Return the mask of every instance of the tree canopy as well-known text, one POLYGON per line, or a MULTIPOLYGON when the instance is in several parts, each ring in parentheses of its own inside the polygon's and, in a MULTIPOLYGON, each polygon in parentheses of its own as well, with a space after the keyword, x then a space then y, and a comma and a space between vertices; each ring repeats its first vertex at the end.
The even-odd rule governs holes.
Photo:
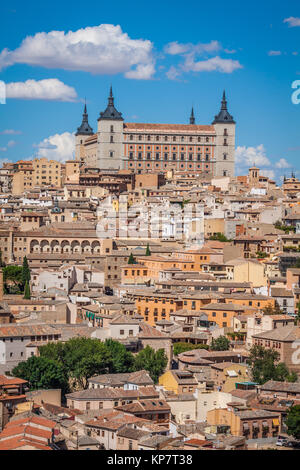
POLYGON ((11 294, 19 294, 24 293, 24 299, 30 299, 30 281, 31 277, 30 270, 26 255, 23 260, 23 266, 8 265, 3 267, 3 280, 5 292, 11 294))
POLYGON ((61 389, 63 393, 66 393, 69 389, 68 381, 63 367, 54 360, 49 359, 45 357, 38 357, 34 356, 29 358, 26 362, 21 362, 13 369, 12 374, 15 376, 28 381, 30 390, 43 389, 61 389))
POLYGON ((300 405, 296 405, 296 406, 291 407, 287 415, 286 421, 286 425, 288 429, 287 434, 292 436, 296 439, 300 439, 300 405))
POLYGON ((168 361, 167 357, 163 349, 161 349, 155 352, 150 346, 148 346, 138 353, 135 358, 134 367, 135 370, 142 370, 144 369, 148 371, 153 381, 157 384, 159 376, 164 372, 167 365, 168 361))
POLYGON ((49 359, 54 360, 60 364, 64 368, 66 376, 68 376, 72 388, 86 388, 88 385, 88 378, 94 375, 101 374, 109 372, 112 362, 112 358, 110 352, 106 346, 97 339, 83 338, 73 338, 65 343, 51 343, 45 346, 40 349, 40 355, 49 359))
POLYGON ((209 238, 209 240, 216 241, 224 242, 228 242, 231 240, 227 239, 227 238, 223 233, 219 232, 217 234, 213 235, 209 238))
POLYGON ((282 309, 280 309, 280 308, 277 302, 276 302, 274 307, 273 307, 270 302, 266 307, 265 306, 262 310, 265 316, 266 315, 280 315, 284 313, 282 309))
POLYGON ((111 339, 107 339, 104 343, 109 352, 111 356, 111 364, 109 368, 110 373, 122 373, 131 372, 134 367, 134 357, 132 353, 126 350, 125 346, 118 342, 111 339))
POLYGON ((265 383, 270 380, 294 382, 297 381, 297 376, 294 372, 290 373, 285 363, 279 363, 280 355, 276 350, 270 349, 266 349, 261 346, 256 345, 251 348, 250 352, 249 361, 251 368, 251 372, 253 381, 261 385, 265 383))
POLYGON ((144 369, 148 371, 153 380, 157 383, 158 378, 163 372, 167 364, 167 358, 163 349, 156 352, 149 346, 134 356, 131 352, 127 351, 124 345, 116 341, 109 339, 104 342, 95 339, 80 337, 82 338, 73 338, 66 342, 50 343, 40 348, 40 357, 33 357, 18 365, 13 372, 15 376, 29 380, 31 388, 62 388, 64 393, 68 390, 86 389, 88 386, 88 379, 96 375, 111 373, 125 373, 144 369))
POLYGON ((211 348, 211 350, 216 351, 228 351, 230 347, 230 341, 227 337, 223 336, 221 336, 216 339, 212 339, 211 348))

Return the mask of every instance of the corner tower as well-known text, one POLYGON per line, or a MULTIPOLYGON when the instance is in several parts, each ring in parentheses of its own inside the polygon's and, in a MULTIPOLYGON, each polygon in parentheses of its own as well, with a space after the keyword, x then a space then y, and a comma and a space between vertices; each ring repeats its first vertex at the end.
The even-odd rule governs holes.
POLYGON ((85 103, 85 105, 83 115, 82 122, 75 135, 75 159, 76 161, 80 161, 85 158, 84 157, 84 150, 83 146, 86 139, 90 136, 94 134, 93 130, 89 124, 88 119, 87 107, 85 103))
POLYGON ((115 108, 112 87, 111 87, 108 101, 108 105, 105 111, 100 113, 100 117, 98 118, 97 147, 97 164, 100 169, 111 169, 118 170, 123 168, 123 122, 124 120, 121 113, 115 108))
POLYGON ((234 177, 235 171, 235 135, 236 123, 233 118, 229 113, 227 107, 227 103, 225 91, 224 91, 221 105, 221 109, 219 113, 215 118, 212 124, 215 127, 216 135, 215 162, 214 167, 214 176, 219 177, 227 176, 234 177))

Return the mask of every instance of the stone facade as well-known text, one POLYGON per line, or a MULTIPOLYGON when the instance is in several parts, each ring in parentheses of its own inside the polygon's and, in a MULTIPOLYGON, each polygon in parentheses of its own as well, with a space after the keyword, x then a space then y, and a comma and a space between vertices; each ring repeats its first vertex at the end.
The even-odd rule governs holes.
POLYGON ((195 125, 195 119, 191 117, 190 124, 183 125, 173 124, 159 124, 125 123, 121 114, 115 109, 113 96, 111 91, 106 110, 99 115, 97 133, 93 134, 92 130, 88 124, 86 108, 83 117, 83 123, 76 133, 76 144, 75 159, 90 167, 99 168, 107 170, 130 170, 136 173, 147 172, 157 172, 173 170, 182 171, 198 174, 205 174, 218 177, 233 177, 235 161, 235 122, 227 110, 227 102, 224 94, 220 113, 216 116, 212 125, 195 125))

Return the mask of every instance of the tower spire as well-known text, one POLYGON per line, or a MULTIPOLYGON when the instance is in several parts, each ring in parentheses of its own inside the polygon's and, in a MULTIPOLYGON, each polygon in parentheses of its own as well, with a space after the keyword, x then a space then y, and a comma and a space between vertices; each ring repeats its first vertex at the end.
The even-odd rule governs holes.
POLYGON ((228 112, 226 94, 224 89, 221 105, 221 108, 219 114, 215 116, 215 118, 213 122, 213 124, 223 123, 235 124, 235 122, 232 115, 228 112))
POLYGON ((86 98, 85 100, 85 104, 83 113, 81 126, 77 129, 77 133, 74 135, 93 135, 93 130, 89 124, 88 119, 87 107, 86 102, 86 98))
POLYGON ((222 110, 226 110, 227 112, 227 103, 225 90, 224 89, 222 103, 221 108, 222 110))
POLYGON ((105 111, 100 113, 100 118, 99 116, 98 121, 101 120, 121 120, 123 121, 122 113, 118 112, 114 104, 114 99, 112 85, 110 87, 110 91, 108 99, 108 105, 105 111))
POLYGON ((192 109, 190 119, 190 123, 191 125, 195 125, 195 118, 194 113, 194 109, 192 106, 192 109))
POLYGON ((110 93, 108 101, 109 106, 114 106, 114 99, 113 95, 112 84, 110 88, 110 93))

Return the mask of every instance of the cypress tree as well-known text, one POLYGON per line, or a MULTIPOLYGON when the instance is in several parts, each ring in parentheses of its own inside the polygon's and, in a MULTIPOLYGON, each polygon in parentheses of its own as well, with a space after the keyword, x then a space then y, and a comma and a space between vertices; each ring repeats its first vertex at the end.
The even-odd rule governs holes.
POLYGON ((24 295, 24 299, 29 300, 31 299, 31 295, 30 288, 28 281, 26 281, 24 295))
POLYGON ((27 281, 29 284, 31 277, 30 270, 28 262, 26 255, 23 259, 22 276, 22 280, 24 287, 26 284, 27 281))
POLYGON ((148 242, 146 252, 146 256, 151 256, 151 253, 149 244, 148 242))
POLYGON ((133 255, 133 254, 132 252, 129 258, 128 263, 129 264, 136 264, 136 261, 133 255))

